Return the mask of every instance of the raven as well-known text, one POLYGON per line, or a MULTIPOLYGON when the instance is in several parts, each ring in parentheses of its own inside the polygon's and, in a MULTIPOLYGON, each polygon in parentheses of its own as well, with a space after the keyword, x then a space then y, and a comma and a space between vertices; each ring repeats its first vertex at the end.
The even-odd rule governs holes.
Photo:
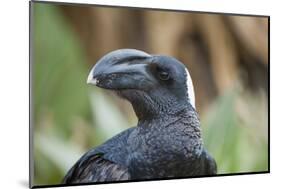
POLYGON ((186 67, 176 59, 168 56, 155 55, 151 55, 139 50, 131 49, 121 49, 109 53, 100 59, 92 69, 88 77, 87 83, 93 84, 99 87, 115 91, 119 96, 127 100, 131 103, 138 118, 137 126, 128 129, 115 136, 99 146, 89 151, 82 156, 67 173, 63 181, 64 184, 79 183, 105 182, 127 180, 142 180, 181 177, 200 176, 212 175, 216 174, 217 169, 215 160, 211 157, 203 146, 199 119, 195 107, 195 99, 192 81, 189 73, 186 67))

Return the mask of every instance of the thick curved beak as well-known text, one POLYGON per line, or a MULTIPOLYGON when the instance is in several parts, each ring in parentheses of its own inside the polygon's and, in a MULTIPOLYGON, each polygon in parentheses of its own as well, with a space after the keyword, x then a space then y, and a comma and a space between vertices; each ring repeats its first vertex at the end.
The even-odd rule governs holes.
POLYGON ((144 83, 148 80, 149 76, 147 72, 147 65, 149 64, 149 60, 152 56, 142 51, 131 49, 120 49, 122 50, 117 50, 109 53, 100 59, 92 69, 89 74, 87 79, 87 83, 95 85, 102 88, 113 89, 133 89, 141 87, 144 83))

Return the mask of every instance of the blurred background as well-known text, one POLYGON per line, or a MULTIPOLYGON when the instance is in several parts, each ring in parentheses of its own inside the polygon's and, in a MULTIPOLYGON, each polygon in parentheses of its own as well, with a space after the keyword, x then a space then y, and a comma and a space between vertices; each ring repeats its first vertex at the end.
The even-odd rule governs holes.
POLYGON ((169 55, 177 58, 187 66, 192 77, 195 90, 197 110, 200 116, 205 146, 217 161, 219 174, 264 171, 268 171, 268 19, 264 17, 237 16, 165 11, 130 8, 124 8, 36 3, 32 2, 33 13, 32 42, 33 49, 32 76, 33 113, 34 181, 34 185, 53 184, 59 184, 69 168, 88 150, 102 143, 119 132, 136 125, 137 120, 130 104, 109 92, 86 84, 88 73, 97 60, 110 51, 122 48, 132 48, 139 49, 152 54, 160 54, 169 55))

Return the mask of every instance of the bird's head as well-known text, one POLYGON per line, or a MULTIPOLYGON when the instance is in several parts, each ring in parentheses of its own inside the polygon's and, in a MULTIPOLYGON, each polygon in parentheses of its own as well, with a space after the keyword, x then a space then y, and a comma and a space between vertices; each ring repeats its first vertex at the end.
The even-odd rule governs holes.
POLYGON ((162 114, 172 114, 185 108, 195 109, 195 99, 192 81, 189 73, 186 67, 180 62, 174 58, 166 56, 155 55, 151 55, 139 50, 129 49, 121 49, 109 53, 102 57, 91 70, 87 79, 87 83, 93 84, 99 87, 112 90, 122 97, 130 101, 139 119, 146 117, 158 116, 162 114))

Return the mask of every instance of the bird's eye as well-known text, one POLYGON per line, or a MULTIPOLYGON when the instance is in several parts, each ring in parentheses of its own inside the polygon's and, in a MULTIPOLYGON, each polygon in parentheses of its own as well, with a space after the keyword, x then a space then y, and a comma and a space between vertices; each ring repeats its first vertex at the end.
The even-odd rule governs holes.
POLYGON ((168 73, 164 71, 160 71, 158 74, 159 78, 162 80, 168 80, 170 77, 168 73))

